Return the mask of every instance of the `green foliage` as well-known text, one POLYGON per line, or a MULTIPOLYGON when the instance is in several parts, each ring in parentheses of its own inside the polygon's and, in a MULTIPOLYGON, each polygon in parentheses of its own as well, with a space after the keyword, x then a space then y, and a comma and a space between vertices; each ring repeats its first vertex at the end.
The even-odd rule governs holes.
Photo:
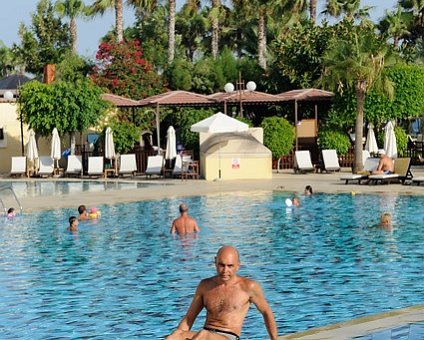
POLYGON ((192 86, 192 72, 193 64, 183 59, 178 58, 174 60, 170 66, 166 70, 164 75, 166 80, 169 84, 169 87, 174 90, 181 90, 190 91, 192 86))
POLYGON ((396 141, 398 153, 398 155, 403 155, 407 149, 408 139, 406 132, 401 127, 397 126, 394 128, 394 132, 396 137, 396 141))
POLYGON ((13 50, 16 55, 26 66, 26 71, 40 76, 43 72, 44 65, 49 64, 55 64, 61 61, 64 53, 70 50, 70 37, 69 26, 61 22, 60 18, 56 17, 54 8, 50 0, 40 0, 37 5, 37 9, 36 13, 32 14, 32 24, 28 29, 25 25, 21 24, 19 34, 21 41, 20 45, 14 45, 13 50))
POLYGON ((192 125, 212 115, 214 110, 210 109, 193 109, 187 108, 189 109, 184 109, 184 113, 180 115, 180 127, 181 125, 180 135, 181 141, 185 148, 186 149, 193 150, 197 154, 199 150, 199 134, 194 132, 189 131, 192 125))
POLYGON ((20 88, 20 95, 18 99, 19 108, 24 122, 34 129, 36 133, 42 136, 50 136, 53 129, 55 126, 60 134, 73 132, 77 131, 81 132, 90 127, 95 126, 104 115, 109 105, 99 97, 102 93, 101 89, 93 85, 89 79, 84 79, 74 83, 62 82, 58 82, 48 85, 34 81, 26 83, 20 88))
MULTIPOLYGON (((108 121, 108 126, 110 126, 112 130, 115 149, 116 153, 125 154, 132 150, 135 143, 139 141, 140 137, 140 129, 133 124, 127 120, 116 119, 112 119, 108 121)), ((107 125, 103 130, 102 136, 104 141, 107 125)))
POLYGON ((94 71, 91 76, 95 84, 104 88, 115 94, 133 99, 140 99, 160 93, 164 92, 164 83, 162 77, 156 73, 146 59, 143 58, 143 53, 139 41, 122 42, 118 43, 113 41, 100 44, 99 50, 95 56, 100 65, 94 67, 94 71))
POLYGON ((58 81, 75 82, 79 80, 84 80, 93 67, 90 63, 79 56, 71 53, 72 52, 67 52, 64 56, 62 61, 56 65, 56 69, 55 80, 58 81))
POLYGON ((338 155, 343 155, 347 154, 351 145, 350 139, 347 134, 339 130, 329 129, 325 130, 320 130, 318 135, 319 139, 319 144, 321 149, 336 149, 338 155))
POLYGON ((267 117, 262 121, 261 126, 264 131, 264 145, 270 149, 274 158, 279 158, 284 155, 287 155, 292 150, 295 139, 295 130, 293 126, 286 119, 279 117, 273 116, 275 117, 267 117))

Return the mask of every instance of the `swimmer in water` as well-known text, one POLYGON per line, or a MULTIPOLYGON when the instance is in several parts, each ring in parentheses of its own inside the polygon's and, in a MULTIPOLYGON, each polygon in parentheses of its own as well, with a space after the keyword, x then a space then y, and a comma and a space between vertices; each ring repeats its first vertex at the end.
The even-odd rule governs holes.
POLYGON ((311 186, 309 185, 308 184, 305 188, 304 193, 309 196, 309 195, 313 195, 313 190, 311 186))
POLYGON ((67 229, 69 231, 78 231, 78 220, 75 216, 71 216, 69 219, 69 225, 67 229))
POLYGON ((188 207, 185 203, 181 203, 183 204, 180 204, 179 209, 181 216, 175 219, 172 224, 170 231, 171 235, 172 234, 176 233, 181 235, 184 234, 188 234, 199 233, 200 229, 197 224, 196 220, 188 216, 188 207))
POLYGON ((298 197, 294 197, 292 201, 293 206, 300 206, 300 202, 298 197))
POLYGON ((16 212, 14 208, 12 207, 8 209, 7 213, 7 217, 8 219, 12 219, 16 216, 16 212))
POLYGON ((80 220, 84 220, 88 219, 88 215, 87 210, 85 205, 80 205, 78 208, 78 212, 79 214, 78 219, 80 220))

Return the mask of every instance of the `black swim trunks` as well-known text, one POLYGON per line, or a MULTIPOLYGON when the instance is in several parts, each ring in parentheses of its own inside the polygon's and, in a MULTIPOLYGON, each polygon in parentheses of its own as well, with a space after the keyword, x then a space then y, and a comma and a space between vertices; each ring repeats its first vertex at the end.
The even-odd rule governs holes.
POLYGON ((236 334, 231 332, 215 329, 214 328, 204 327, 205 330, 221 335, 226 337, 230 340, 240 340, 240 337, 236 334))

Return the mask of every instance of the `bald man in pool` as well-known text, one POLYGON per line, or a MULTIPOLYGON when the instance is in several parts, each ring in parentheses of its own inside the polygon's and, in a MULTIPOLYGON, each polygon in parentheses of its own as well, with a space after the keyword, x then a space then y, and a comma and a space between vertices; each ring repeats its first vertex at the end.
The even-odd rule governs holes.
POLYGON ((276 340, 278 335, 276 323, 272 311, 265 298, 260 285, 255 281, 236 275, 240 265, 239 254, 237 249, 231 246, 224 246, 219 249, 215 259, 215 263, 217 275, 202 280, 199 284, 196 290, 195 295, 185 316, 179 324, 176 330, 165 339, 170 340, 188 340, 192 339, 215 340, 237 340, 240 336, 244 319, 249 309, 251 303, 253 303, 262 315, 270 338, 272 340, 276 340), (206 320, 203 329, 198 332, 190 331, 195 319, 203 308, 206 308, 206 320))
POLYGON ((200 229, 197 224, 196 220, 188 216, 188 209, 189 211, 187 204, 183 203, 179 205, 179 209, 181 216, 175 219, 173 222, 170 230, 171 234, 172 234, 176 233, 181 235, 186 234, 200 233, 200 229))

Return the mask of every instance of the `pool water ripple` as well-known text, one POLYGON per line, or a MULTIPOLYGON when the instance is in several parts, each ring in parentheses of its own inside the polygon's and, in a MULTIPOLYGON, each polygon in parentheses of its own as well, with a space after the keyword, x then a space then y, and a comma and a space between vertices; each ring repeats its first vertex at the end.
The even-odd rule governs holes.
MULTIPOLYGON (((127 338, 160 339, 173 330, 186 312, 198 282, 203 278, 214 275, 213 257, 221 244, 234 244, 240 249, 242 264, 240 274, 254 278, 260 282, 275 314, 280 334, 290 333, 424 302, 422 283, 424 268, 423 197, 384 195, 330 195, 318 194, 311 197, 301 197, 302 206, 298 208, 285 208, 284 201, 290 194, 259 192, 254 194, 213 195, 186 199, 202 230, 198 238, 187 237, 181 238, 169 236, 170 223, 176 216, 181 199, 175 198, 98 207, 103 212, 100 220, 80 223, 78 235, 66 233, 67 218, 77 211, 68 209, 20 215, 14 221, 0 221, 0 326, 5 338, 88 338, 127 338), (375 227, 381 212, 392 212, 395 230, 391 233, 375 227)), ((252 307, 247 316, 242 335, 244 339, 263 339, 268 337, 261 317, 252 307)), ((204 322, 204 310, 193 327, 198 330, 204 322)))

